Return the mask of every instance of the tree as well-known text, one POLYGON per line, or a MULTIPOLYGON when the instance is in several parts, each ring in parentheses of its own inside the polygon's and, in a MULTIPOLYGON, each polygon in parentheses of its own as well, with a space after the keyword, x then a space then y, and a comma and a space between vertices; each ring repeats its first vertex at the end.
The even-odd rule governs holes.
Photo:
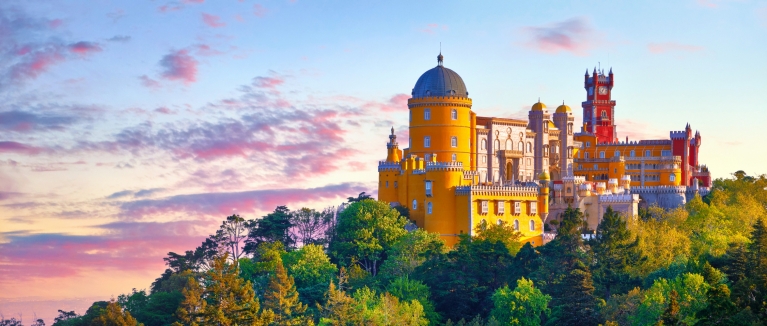
POLYGON ((594 261, 592 269, 594 282, 599 292, 606 301, 613 293, 622 294, 641 284, 641 279, 631 276, 628 267, 640 263, 646 259, 639 250, 638 238, 632 239, 625 220, 619 213, 608 207, 596 231, 594 239, 589 242, 593 253, 594 261))
POLYGON ((306 312, 307 306, 300 302, 293 278, 288 276, 281 259, 276 262, 276 269, 270 280, 264 296, 264 309, 273 312, 273 319, 272 324, 277 325, 313 325, 313 321, 303 314, 306 312))
POLYGON ((267 242, 272 242, 279 241, 287 248, 292 248, 296 242, 290 234, 290 230, 293 226, 291 219, 291 214, 289 210, 286 206, 278 206, 275 210, 258 220, 252 220, 247 223, 249 231, 245 246, 245 252, 249 253, 253 253, 260 243, 267 242))
POLYGON ((516 289, 512 290, 505 286, 496 290, 492 297, 494 305, 491 314, 501 325, 541 325, 541 314, 549 315, 550 310, 547 305, 552 298, 548 295, 544 294, 539 290, 533 286, 533 282, 524 278, 522 278, 517 281, 516 289))
POLYGON ((514 229, 514 227, 502 220, 499 224, 493 224, 485 227, 479 226, 476 229, 477 234, 475 238, 477 239, 502 242, 507 248, 509 252, 512 256, 516 255, 522 247, 522 243, 520 241, 522 234, 514 229))
POLYGON ((306 304, 310 305, 311 310, 314 306, 314 302, 323 302, 324 295, 333 277, 338 271, 337 266, 330 261, 322 246, 313 244, 309 244, 296 251, 288 252, 283 254, 283 260, 289 274, 295 279, 295 283, 298 290, 301 301, 306 304))
POLYGON ((601 321, 598 308, 598 303, 593 294, 594 290, 590 272, 587 266, 578 260, 568 271, 563 280, 557 287, 558 304, 555 308, 552 314, 552 318, 546 323, 549 325, 598 325, 601 321))
POLYGON ((396 297, 401 301, 408 302, 415 300, 419 302, 423 308, 424 316, 429 322, 432 325, 440 325, 441 317, 436 311, 433 303, 430 299, 430 290, 425 284, 419 281, 409 279, 407 276, 395 278, 386 288, 387 292, 396 297))
POLYGON ((214 324, 223 326, 238 325, 264 325, 271 321, 271 315, 268 311, 259 315, 260 306, 251 284, 239 277, 236 267, 232 264, 227 264, 227 253, 214 260, 212 268, 205 275, 205 286, 200 285, 194 278, 190 278, 183 292, 184 298, 177 312, 180 321, 173 325, 189 325, 193 326, 214 324))
POLYGON ((414 278, 423 282, 431 289, 436 310, 445 318, 455 321, 463 319, 470 320, 479 314, 483 318, 488 316, 493 305, 491 297, 495 289, 509 283, 511 275, 510 268, 513 259, 503 242, 474 239, 463 235, 452 251, 443 254, 435 255, 418 267, 413 274, 414 278))
POLYGON ((143 326, 143 324, 138 323, 136 319, 128 312, 123 310, 118 303, 114 301, 110 301, 106 307, 102 310, 97 318, 95 318, 91 324, 93 326, 135 326, 139 325, 143 326))
POLYGON ((390 207, 387 203, 368 199, 352 203, 338 215, 335 238, 330 243, 329 250, 332 256, 344 265, 348 265, 355 262, 368 273, 373 276, 377 274, 380 263, 386 258, 385 254, 395 242, 408 232, 403 228, 407 223, 406 219, 400 216, 398 212, 390 207))
POLYGON ((444 252, 445 248, 444 240, 441 239, 437 233, 430 233, 422 229, 417 229, 407 233, 394 243, 387 253, 387 257, 381 266, 379 275, 385 282, 400 277, 407 277, 411 275, 418 266, 434 255, 438 255, 444 252))
POLYGON ((291 233, 296 242, 302 246, 310 244, 324 244, 327 240, 323 238, 327 229, 331 223, 335 213, 335 208, 328 208, 321 212, 307 208, 303 208, 297 211, 291 212, 291 224, 293 225, 291 233))
POLYGON ((669 303, 666 309, 660 317, 659 325, 667 325, 669 326, 678 325, 680 321, 679 318, 679 312, 680 310, 678 302, 678 294, 675 290, 671 290, 669 297, 669 303))
POLYGON ((22 326, 22 324, 21 320, 18 320, 14 318, 6 319, 0 313, 0 326, 22 326))
POLYGON ((683 322, 688 325, 693 324, 697 321, 695 315, 706 307, 706 294, 710 286, 705 282, 703 277, 699 274, 689 273, 685 273, 670 281, 662 278, 656 280, 651 287, 644 291, 644 296, 641 304, 637 310, 635 315, 631 317, 632 324, 646 325, 655 323, 660 319, 662 314, 666 311, 670 303, 672 292, 677 292, 676 298, 679 309, 676 315, 679 321, 683 322))
POLYGON ((228 250, 228 256, 237 267, 239 259, 243 254, 243 249, 248 231, 246 222, 243 218, 236 214, 229 216, 222 223, 218 231, 216 232, 215 237, 219 244, 228 250))
POLYGON ((712 286, 707 293, 707 305, 704 309, 697 312, 695 316, 699 319, 696 325, 706 326, 711 325, 733 325, 732 317, 738 313, 738 309, 730 298, 730 291, 726 284, 712 284, 712 286))

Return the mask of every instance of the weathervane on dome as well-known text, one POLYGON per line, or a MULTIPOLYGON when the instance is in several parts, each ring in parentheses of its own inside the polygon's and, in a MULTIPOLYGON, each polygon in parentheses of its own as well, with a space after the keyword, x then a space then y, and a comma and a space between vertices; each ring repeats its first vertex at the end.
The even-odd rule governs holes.
POLYGON ((438 66, 442 66, 443 64, 443 60, 444 58, 442 54, 441 53, 441 41, 440 44, 440 52, 438 56, 438 66))

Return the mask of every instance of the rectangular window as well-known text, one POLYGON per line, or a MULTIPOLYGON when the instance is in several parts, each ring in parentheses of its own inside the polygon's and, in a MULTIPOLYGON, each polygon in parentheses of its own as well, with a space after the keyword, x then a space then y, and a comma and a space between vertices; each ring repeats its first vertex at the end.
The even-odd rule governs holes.
POLYGON ((585 159, 589 159, 589 153, 587 152, 583 155, 585 155, 585 159))
POLYGON ((430 120, 430 108, 429 110, 428 108, 424 110, 424 120, 430 120))
POLYGON ((426 196, 432 196, 432 181, 427 181, 426 180, 425 185, 426 196))
POLYGON ((394 181, 394 188, 398 188, 398 182, 396 181, 394 181))
POLYGON ((487 214, 488 212, 488 201, 485 200, 480 202, 480 210, 482 214, 487 214))
POLYGON ((600 151, 599 157, 601 158, 605 158, 605 153, 604 151, 600 151))
POLYGON ((645 157, 649 157, 651 156, 651 152, 650 150, 646 150, 645 153, 644 157, 645 155, 645 157))
POLYGON ((635 152, 636 151, 632 150, 630 152, 630 157, 635 157, 635 152))
POLYGON ((588 147, 586 148, 590 147, 590 142, 588 141, 585 142, 585 147, 588 147))
POLYGON ((514 204, 514 214, 520 214, 521 212, 521 203, 519 201, 515 201, 514 204))
POLYGON ((662 152, 662 156, 672 156, 671 151, 669 150, 663 150, 662 152))
POLYGON ((598 165, 596 164, 594 164, 593 169, 596 170, 598 169, 598 165))
POLYGON ((503 201, 497 201, 496 206, 497 204, 497 215, 504 215, 505 209, 505 202, 503 201))
POLYGON ((387 180, 386 182, 386 188, 390 187, 389 186, 389 182, 387 180))
POLYGON ((530 207, 529 211, 531 216, 537 214, 537 202, 535 201, 531 201, 529 203, 530 207))

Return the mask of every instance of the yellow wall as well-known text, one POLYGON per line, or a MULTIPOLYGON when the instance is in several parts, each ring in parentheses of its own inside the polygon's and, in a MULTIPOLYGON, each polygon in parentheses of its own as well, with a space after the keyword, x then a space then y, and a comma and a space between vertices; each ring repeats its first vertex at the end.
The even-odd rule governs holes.
POLYGON ((463 162, 465 170, 471 167, 471 137, 473 133, 471 127, 471 114, 470 110, 471 100, 466 98, 452 97, 424 97, 426 98, 409 99, 408 104, 410 108, 411 119, 410 124, 410 138, 412 142, 408 153, 423 157, 427 154, 437 154, 438 161, 450 161, 454 153, 457 157, 457 161, 463 162), (430 147, 424 147, 424 139, 426 135, 430 137, 430 147), (451 147, 451 137, 457 137, 457 147, 451 147), (424 119, 426 109, 430 109, 430 120, 424 119), (458 115, 456 120, 451 119, 452 110, 456 110, 458 115))

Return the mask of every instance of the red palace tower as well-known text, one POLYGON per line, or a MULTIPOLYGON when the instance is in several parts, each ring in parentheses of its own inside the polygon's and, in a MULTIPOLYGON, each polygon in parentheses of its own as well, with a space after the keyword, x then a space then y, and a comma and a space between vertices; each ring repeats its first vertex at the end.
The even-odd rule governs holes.
POLYGON ((583 114, 583 131, 593 134, 597 137, 598 143, 613 142, 617 142, 617 129, 614 119, 614 109, 616 102, 611 99, 611 93, 614 83, 614 76, 611 68, 608 75, 604 75, 603 71, 598 72, 596 67, 590 77, 587 70, 584 79, 584 86, 587 91, 587 100, 582 102, 583 114))

